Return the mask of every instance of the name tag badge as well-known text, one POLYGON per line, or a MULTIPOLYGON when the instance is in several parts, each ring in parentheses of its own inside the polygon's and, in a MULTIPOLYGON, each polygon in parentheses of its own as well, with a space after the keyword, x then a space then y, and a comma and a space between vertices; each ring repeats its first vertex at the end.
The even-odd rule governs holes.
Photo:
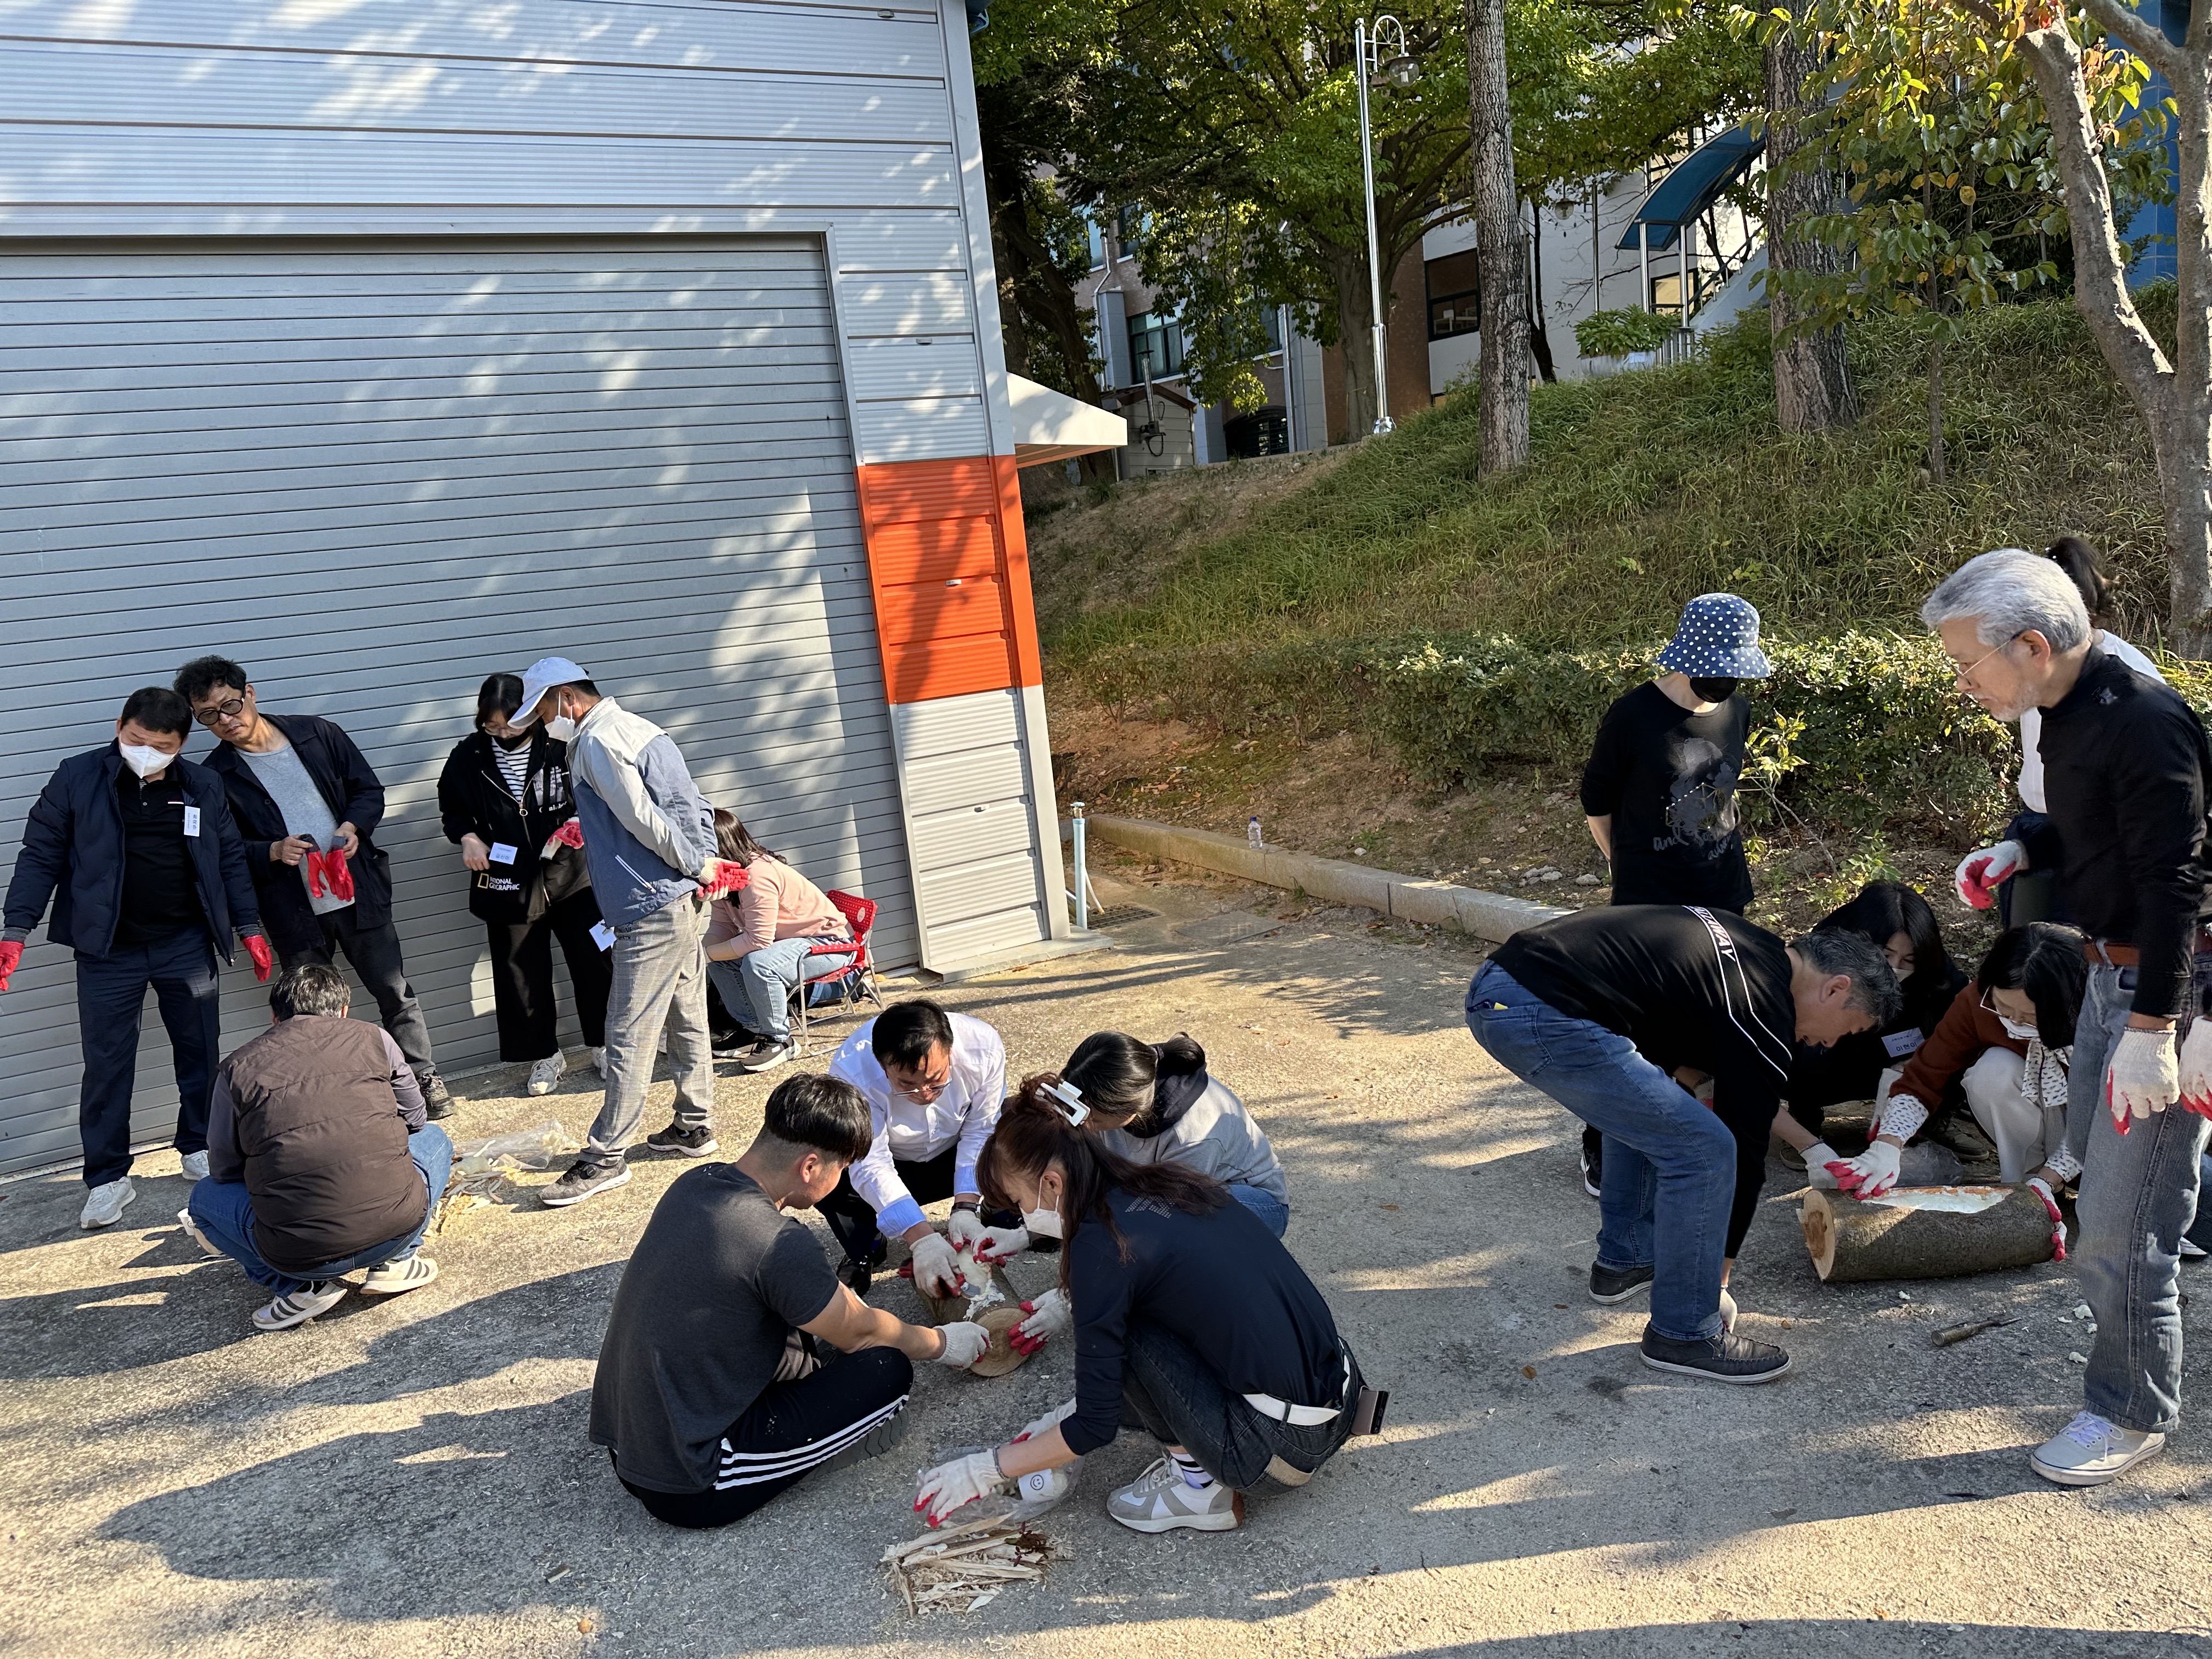
POLYGON ((1901 1059, 1913 1054, 1924 1042, 1923 1033, 1915 1028, 1885 1036, 1882 1040, 1887 1055, 1893 1059, 1901 1059))
POLYGON ((512 845, 501 843, 492 845, 489 852, 489 861, 497 864, 512 865, 516 861, 518 848, 512 845))
POLYGON ((183 832, 185 836, 197 838, 201 833, 201 808, 189 804, 183 808, 183 832))
POLYGON ((592 938, 602 951, 610 951, 616 941, 616 935, 612 927, 604 921, 593 925, 590 931, 592 938))

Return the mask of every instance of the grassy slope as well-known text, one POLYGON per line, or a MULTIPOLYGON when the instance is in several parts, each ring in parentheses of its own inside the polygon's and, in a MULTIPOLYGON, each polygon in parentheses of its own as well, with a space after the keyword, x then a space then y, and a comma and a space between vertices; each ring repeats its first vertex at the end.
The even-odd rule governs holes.
POLYGON ((2122 625, 2132 639, 2152 641, 2163 586, 2154 477, 2145 436, 2067 301, 2008 307, 1975 320, 1972 342, 1948 356, 1949 483, 1938 488, 1926 478, 1923 359, 1900 326, 1878 322, 1854 334, 1851 360, 1868 414, 1832 437, 1787 438, 1775 428, 1762 317, 1693 364, 1613 380, 1539 388, 1532 403, 1533 464, 1503 483, 1476 483, 1477 426, 1472 394, 1451 398, 1387 441, 1327 461, 1243 463, 1072 500, 1035 518, 1032 538, 1041 624, 1052 668, 1076 679, 1091 652, 1125 642, 1199 649, 1213 641, 1496 631, 1577 647, 1662 637, 1687 596, 1723 586, 1752 598, 1775 634, 1802 638, 1868 623, 1911 628, 1917 602, 1939 575, 1983 548, 2081 532, 2106 550, 2119 579, 2122 625))

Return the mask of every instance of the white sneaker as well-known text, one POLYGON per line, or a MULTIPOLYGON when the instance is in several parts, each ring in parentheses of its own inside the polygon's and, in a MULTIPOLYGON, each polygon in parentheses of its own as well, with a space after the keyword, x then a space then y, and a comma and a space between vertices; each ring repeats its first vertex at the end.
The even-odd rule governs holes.
POLYGON ((310 1282, 294 1292, 276 1297, 251 1316, 257 1331, 273 1333, 303 1324, 335 1307, 349 1289, 343 1279, 310 1282))
POLYGON ((177 1219, 180 1228, 208 1258, 222 1260, 224 1254, 210 1241, 195 1222, 188 1208, 177 1212, 177 1219))
POLYGON ((526 1085, 526 1094, 534 1097, 544 1096, 552 1091, 565 1074, 567 1068, 564 1053, 556 1049, 553 1054, 533 1063, 526 1085))
POLYGON ((114 1224, 135 1195, 135 1188, 130 1178, 125 1176, 90 1189, 81 1213, 80 1226, 88 1230, 101 1228, 114 1224))
POLYGON ((594 1072, 604 1080, 606 1075, 604 1046, 589 1048, 588 1052, 590 1063, 594 1072))
POLYGON ((1182 1527, 1212 1532, 1237 1529, 1244 1516, 1243 1496, 1217 1480, 1203 1489, 1189 1486, 1172 1458, 1164 1455, 1133 1482, 1110 1494, 1106 1507, 1110 1517, 1127 1528, 1155 1534, 1182 1527))
POLYGON ((2064 1429, 2031 1454, 2031 1467, 2039 1475, 2055 1483, 2072 1486, 2098 1486, 2108 1483, 2132 1466, 2161 1449, 2166 1438, 2163 1434, 2120 1429, 2095 1413, 2083 1410, 2064 1429))
POLYGON ((205 1150, 198 1152, 183 1155, 180 1159, 182 1177, 195 1182, 210 1176, 210 1155, 205 1150))
POLYGON ((382 1263, 368 1271, 359 1289, 367 1295, 394 1295, 428 1285, 438 1277, 439 1270, 436 1261, 418 1254, 382 1263))

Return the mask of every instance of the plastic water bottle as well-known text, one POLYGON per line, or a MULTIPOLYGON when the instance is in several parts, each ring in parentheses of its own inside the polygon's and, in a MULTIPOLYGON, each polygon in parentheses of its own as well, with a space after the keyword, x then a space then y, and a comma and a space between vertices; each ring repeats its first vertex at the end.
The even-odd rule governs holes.
POLYGON ((1248 819, 1248 845, 1253 848, 1257 849, 1263 847, 1261 826, 1260 818, 1255 814, 1248 819))

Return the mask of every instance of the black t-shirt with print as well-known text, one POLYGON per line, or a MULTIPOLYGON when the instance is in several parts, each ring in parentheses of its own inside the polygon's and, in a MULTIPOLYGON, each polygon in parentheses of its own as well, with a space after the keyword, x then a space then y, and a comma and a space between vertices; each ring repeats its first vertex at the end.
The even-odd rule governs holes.
POLYGON ((1613 702, 1601 725, 1580 787, 1583 810, 1589 817, 1611 817, 1615 903, 1694 903, 1741 913, 1754 897, 1740 829, 1736 789, 1744 763, 1749 720, 1748 702, 1740 692, 1704 714, 1684 710, 1655 683, 1647 683, 1613 702))

